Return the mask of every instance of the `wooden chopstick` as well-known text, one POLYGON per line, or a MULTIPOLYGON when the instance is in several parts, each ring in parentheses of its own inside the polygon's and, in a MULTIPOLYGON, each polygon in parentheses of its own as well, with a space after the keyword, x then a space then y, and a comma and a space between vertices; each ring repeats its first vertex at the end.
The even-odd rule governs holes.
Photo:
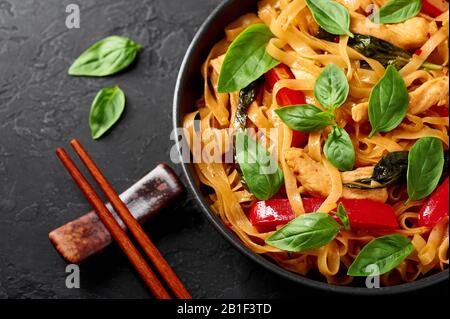
POLYGON ((73 148, 90 173, 104 193, 117 213, 140 246, 166 283, 176 297, 182 299, 191 299, 191 296, 173 270, 147 235, 113 188, 104 176, 98 167, 78 140, 74 139, 70 143, 73 148))
POLYGON ((139 252, 107 208, 99 196, 80 171, 64 149, 58 147, 56 154, 90 203, 97 213, 100 219, 110 233, 112 237, 129 259, 140 276, 157 299, 171 299, 171 297, 158 278, 153 272, 146 262, 144 258, 139 252))

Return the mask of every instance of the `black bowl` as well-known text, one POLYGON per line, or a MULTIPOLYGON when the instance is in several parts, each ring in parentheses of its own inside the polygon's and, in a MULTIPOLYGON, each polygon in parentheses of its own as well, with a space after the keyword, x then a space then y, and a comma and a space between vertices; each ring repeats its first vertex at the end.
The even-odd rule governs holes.
MULTIPOLYGON (((189 47, 182 63, 175 88, 173 110, 173 119, 174 127, 182 127, 182 120, 184 115, 194 110, 195 101, 202 95, 203 83, 200 72, 201 66, 213 45, 224 37, 224 27, 242 15, 249 12, 256 12, 256 6, 257 0, 228 0, 219 5, 209 16, 199 29, 189 47)), ((192 164, 182 163, 182 167, 188 182, 188 186, 194 195, 202 210, 218 231, 234 246, 244 254, 270 271, 295 282, 311 287, 333 292, 360 295, 384 295, 408 292, 420 289, 448 280, 449 276, 448 269, 443 272, 429 276, 414 282, 376 289, 371 289, 360 287, 337 286, 314 280, 285 270, 264 257, 256 254, 246 247, 235 234, 230 231, 212 211, 201 192, 196 174, 192 164)))

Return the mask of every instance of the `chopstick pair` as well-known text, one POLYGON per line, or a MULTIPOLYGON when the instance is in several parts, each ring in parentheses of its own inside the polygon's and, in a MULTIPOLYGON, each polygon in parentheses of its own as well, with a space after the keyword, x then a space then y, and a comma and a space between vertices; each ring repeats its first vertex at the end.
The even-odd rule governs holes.
MULTIPOLYGON (((171 299, 171 296, 147 263, 142 255, 135 246, 107 208, 95 190, 89 183, 67 153, 63 148, 57 148, 56 154, 85 196, 97 213, 100 219, 110 233, 112 237, 126 255, 142 279, 151 291, 155 298, 160 299, 171 299)), ((164 258, 122 201, 78 140, 74 139, 70 143, 73 148, 90 173, 104 193, 111 204, 130 232, 141 247, 145 254, 164 280, 176 298, 185 299, 191 299, 191 296, 165 259, 164 258)))

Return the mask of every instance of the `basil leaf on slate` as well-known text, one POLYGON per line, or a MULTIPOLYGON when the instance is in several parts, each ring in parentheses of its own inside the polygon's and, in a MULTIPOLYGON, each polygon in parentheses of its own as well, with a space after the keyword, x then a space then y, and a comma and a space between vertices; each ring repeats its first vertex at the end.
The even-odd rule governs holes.
POLYGON ((257 199, 262 200, 270 199, 279 189, 283 183, 284 177, 276 159, 272 158, 270 153, 246 134, 242 132, 237 132, 235 145, 236 154, 236 158, 245 183, 251 193, 253 193, 257 199))
POLYGON ((117 86, 113 87, 107 87, 100 90, 97 94, 92 104, 89 117, 89 122, 91 133, 93 139, 98 139, 106 132, 117 122, 125 108, 125 96, 123 91, 117 86))
POLYGON ((337 65, 333 64, 328 64, 325 68, 321 73, 315 82, 314 89, 314 95, 317 101, 325 108, 329 110, 333 110, 341 106, 346 100, 348 96, 349 92, 349 85, 346 77, 344 73, 337 65))
POLYGON ((422 0, 390 0, 377 11, 371 18, 372 22, 383 24, 399 23, 407 20, 418 15, 421 10, 422 6, 422 0))
POLYGON ((125 37, 119 36, 110 36, 94 44, 80 55, 72 64, 68 71, 69 75, 82 76, 94 76, 98 77, 112 75, 122 70, 128 66, 134 61, 141 46, 135 42, 125 37))
POLYGON ((431 194, 438 184, 441 177, 444 164, 444 155, 442 143, 439 139, 432 137, 425 137, 418 140, 411 149, 408 156, 407 185, 407 190, 410 200, 419 200, 431 194))
POLYGON ((388 132, 396 128, 403 120, 407 114, 409 100, 408 93, 405 82, 395 67, 390 65, 387 68, 383 76, 373 88, 369 98, 369 105, 368 110, 369 120, 372 126, 372 130, 369 136, 370 138, 378 132, 388 132))
POLYGON ((331 125, 334 118, 334 114, 329 112, 324 112, 320 109, 313 105, 308 104, 304 105, 294 105, 280 108, 274 111, 288 127, 292 129, 297 131, 308 132, 317 131, 331 125))
POLYGON ((334 126, 328 137, 323 150, 326 157, 335 167, 342 171, 349 171, 353 169, 355 161, 355 150, 349 135, 344 128, 341 128, 337 126, 334 126))
POLYGON ((265 73, 280 63, 280 62, 270 56, 266 51, 267 44, 274 36, 266 25, 262 24, 253 24, 246 29, 232 42, 227 51, 220 71, 218 83, 218 91, 221 93, 227 93, 234 92, 246 87, 265 73))
POLYGON ((332 34, 339 35, 347 35, 353 38, 353 34, 349 31, 350 23, 350 15, 348 11, 344 6, 340 4, 335 1, 329 0, 306 0, 305 2, 311 11, 313 15, 314 19, 323 29, 332 34))
POLYGON ((266 243, 272 246, 286 251, 295 252, 299 252, 324 246, 334 239, 340 230, 340 225, 328 214, 317 212, 319 213, 307 213, 302 215, 291 221, 283 227, 271 235, 266 241, 266 243))
POLYGON ((401 235, 394 234, 376 238, 363 247, 357 257, 349 268, 347 274, 351 276, 371 276, 380 275, 388 272, 396 267, 414 251, 414 247, 411 243, 409 239, 401 235), (373 273, 374 268, 380 270, 376 273, 373 273))
POLYGON ((339 219, 344 227, 345 230, 349 230, 350 229, 350 225, 348 216, 342 203, 339 203, 337 210, 335 214, 339 219))

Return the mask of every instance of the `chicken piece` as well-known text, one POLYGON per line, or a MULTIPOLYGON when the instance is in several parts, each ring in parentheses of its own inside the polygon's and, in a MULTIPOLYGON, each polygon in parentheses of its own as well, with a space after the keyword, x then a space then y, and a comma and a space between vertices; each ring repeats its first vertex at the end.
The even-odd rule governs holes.
POLYGON ((352 116, 353 121, 358 122, 365 121, 363 120, 368 120, 368 102, 364 102, 353 106, 351 110, 352 116))
POLYGON ((350 29, 353 33, 373 36, 384 40, 404 49, 413 49, 421 47, 429 38, 427 37, 437 31, 437 26, 435 22, 428 22, 425 18, 415 17, 402 23, 392 24, 376 24, 372 22, 364 16, 352 16, 350 29))
MULTIPOLYGON (((331 182, 326 168, 320 163, 313 160, 304 150, 296 148, 291 148, 286 152, 285 157, 287 164, 298 180, 307 192, 314 197, 327 197, 331 191, 331 182)), ((382 202, 386 202, 388 195, 386 188, 368 190, 350 189, 352 188, 343 187, 342 197, 348 199, 369 199, 382 202)), ((347 183, 358 179, 371 177, 373 171, 373 167, 364 167, 348 172, 341 173, 343 183, 347 183)))
POLYGON ((358 180, 362 179, 369 178, 372 176, 374 168, 373 166, 366 166, 368 167, 364 167, 358 168, 352 171, 343 172, 341 173, 342 183, 345 184, 358 180))
POLYGON ((390 0, 334 0, 339 3, 345 7, 351 12, 358 10, 360 8, 365 9, 365 10, 367 14, 370 7, 370 6, 375 4, 376 5, 380 8, 390 0))
POLYGON ((312 159, 304 150, 296 148, 290 148, 285 155, 286 163, 293 172, 297 179, 309 194, 316 197, 327 197, 331 190, 331 182, 328 173, 322 164, 312 159))
MULTIPOLYGON (((424 83, 413 91, 409 93, 409 113, 414 115, 419 114, 424 112, 433 106, 449 106, 449 88, 448 84, 449 78, 445 76, 428 81, 424 83)), ((357 122, 368 120, 368 101, 352 106, 352 119, 357 122)))
MULTIPOLYGON (((388 198, 388 193, 386 188, 374 189, 369 190, 348 188, 349 187, 343 187, 342 197, 348 199, 368 199, 381 202, 386 202, 388 198)), ((357 180, 371 177, 373 173, 374 168, 372 165, 367 167, 362 167, 355 170, 341 173, 342 181, 343 184, 349 183, 357 180)))
MULTIPOLYGON (((369 9, 370 8, 369 6, 374 4, 378 6, 380 8, 390 0, 359 0, 357 2, 361 8, 365 8, 369 9)), ((337 1, 342 3, 343 1, 344 3, 350 0, 337 0, 337 1)), ((367 14, 367 11, 366 12, 367 14)))
POLYGON ((424 83, 416 89, 409 94, 409 112, 412 114, 418 114, 422 113, 427 110, 431 107, 436 105, 439 106, 448 106, 449 102, 449 85, 448 87, 449 78, 445 76, 428 81, 424 83))
POLYGON ((386 202, 388 198, 388 192, 386 188, 372 189, 368 190, 360 189, 354 189, 346 187, 343 187, 342 197, 346 199, 367 199, 380 202, 386 202))

